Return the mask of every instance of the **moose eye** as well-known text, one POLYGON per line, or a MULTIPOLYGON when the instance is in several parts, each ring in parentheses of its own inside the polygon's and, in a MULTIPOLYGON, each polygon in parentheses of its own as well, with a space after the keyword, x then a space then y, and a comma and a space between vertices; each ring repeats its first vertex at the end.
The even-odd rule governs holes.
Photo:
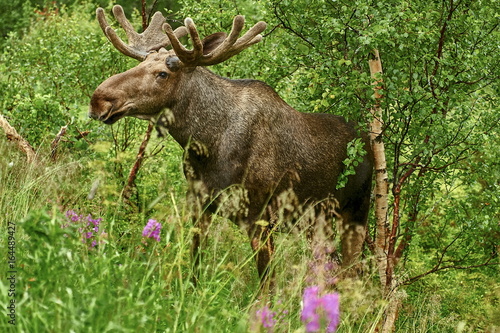
POLYGON ((166 72, 159 72, 157 75, 158 78, 160 78, 164 79, 168 77, 168 73, 166 72))

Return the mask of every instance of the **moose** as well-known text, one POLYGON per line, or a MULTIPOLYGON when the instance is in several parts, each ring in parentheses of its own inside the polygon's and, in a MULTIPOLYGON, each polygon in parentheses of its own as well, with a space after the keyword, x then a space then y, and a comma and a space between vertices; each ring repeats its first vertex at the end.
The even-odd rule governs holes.
POLYGON ((338 220, 341 252, 331 254, 332 260, 341 260, 341 268, 354 267, 360 255, 365 237, 370 200, 373 163, 369 140, 355 124, 335 115, 299 112, 290 106, 266 83, 253 79, 234 80, 222 77, 210 71, 205 67, 221 63, 261 40, 267 23, 260 21, 240 37, 245 22, 242 15, 234 17, 231 33, 218 32, 201 39, 192 18, 185 18, 184 25, 174 31, 159 11, 155 13, 148 28, 140 34, 135 31, 120 6, 115 5, 112 13, 125 31, 130 43, 125 43, 107 22, 102 8, 97 9, 97 18, 104 33, 114 47, 124 54, 141 61, 136 67, 110 77, 98 86, 90 100, 89 116, 110 125, 127 116, 154 121, 159 135, 170 134, 184 150, 184 172, 188 185, 187 197, 198 232, 194 234, 192 252, 195 267, 199 265, 200 249, 206 241, 213 214, 218 214, 231 220, 248 235, 262 283, 270 278, 269 268, 274 249, 273 232, 285 228, 302 228, 311 239, 323 239, 325 246, 333 247, 336 230, 334 220, 338 220), (365 151, 362 162, 354 167, 355 175, 348 175, 346 187, 337 186, 339 177, 344 171, 348 143, 356 139, 361 140, 365 151), (189 50, 178 40, 188 34, 193 48, 189 50))

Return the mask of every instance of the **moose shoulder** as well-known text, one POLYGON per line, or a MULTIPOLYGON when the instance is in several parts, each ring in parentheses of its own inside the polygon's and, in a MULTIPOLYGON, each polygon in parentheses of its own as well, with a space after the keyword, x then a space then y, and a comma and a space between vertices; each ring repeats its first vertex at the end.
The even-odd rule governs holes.
POLYGON ((265 278, 273 251, 271 230, 279 225, 292 225, 299 223, 311 237, 320 232, 324 240, 333 245, 333 219, 338 216, 342 222, 341 234, 342 266, 348 267, 353 265, 360 253, 365 234, 370 198, 372 170, 372 155, 367 137, 357 131, 355 124, 346 122, 342 117, 326 114, 304 113, 298 112, 283 101, 273 89, 263 82, 252 80, 232 80, 218 76, 204 67, 222 62, 262 39, 260 34, 265 28, 265 23, 259 22, 240 38, 244 20, 241 16, 235 17, 231 34, 218 33, 201 40, 191 19, 185 19, 185 26, 173 32, 160 13, 156 13, 148 29, 142 34, 135 33, 126 19, 120 6, 115 6, 112 11, 127 33, 130 45, 126 45, 107 24, 102 9, 97 10, 98 19, 108 39, 123 53, 142 61, 138 66, 109 78, 98 87, 92 96, 89 116, 110 125, 125 116, 154 120, 160 133, 168 133, 186 150, 185 174, 189 184, 188 199, 192 201, 193 217, 201 231, 193 241, 194 260, 199 261, 198 249, 206 236, 212 213, 218 213, 229 218, 247 232, 252 247, 256 253, 257 267, 261 278, 265 278), (366 153, 345 187, 337 189, 337 181, 344 169, 348 143, 360 137, 364 143, 366 153), (188 33, 191 38, 194 50, 187 50, 177 39, 188 33))

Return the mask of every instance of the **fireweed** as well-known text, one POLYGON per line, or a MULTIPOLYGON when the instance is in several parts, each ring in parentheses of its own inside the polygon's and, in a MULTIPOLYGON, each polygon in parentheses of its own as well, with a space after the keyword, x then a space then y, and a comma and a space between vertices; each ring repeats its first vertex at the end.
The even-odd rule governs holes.
POLYGON ((305 288, 303 298, 303 307, 301 315, 301 319, 306 325, 306 332, 318 332, 326 323, 326 332, 330 333, 335 331, 340 321, 339 300, 339 295, 336 293, 326 294, 321 297, 318 296, 320 288, 316 286, 305 288))
POLYGON ((313 251, 313 259, 308 264, 308 273, 306 279, 306 283, 309 285, 318 285, 321 290, 333 288, 337 282, 336 273, 339 269, 338 265, 332 257, 335 251, 335 249, 330 246, 326 246, 320 243, 314 246, 313 251))
POLYGON ((275 317, 277 313, 273 311, 270 310, 268 306, 266 306, 256 311, 256 315, 259 322, 264 328, 271 328, 276 324, 276 320, 275 317))
POLYGON ((103 219, 101 218, 94 219, 91 214, 86 215, 82 214, 82 215, 77 214, 74 210, 68 210, 65 215, 66 215, 68 223, 62 225, 61 227, 64 228, 68 227, 71 224, 78 226, 78 231, 81 236, 81 240, 83 244, 86 244, 89 249, 94 248, 99 244, 103 244, 102 238, 106 236, 106 233, 102 230, 100 230, 100 225, 103 219))
POLYGON ((149 219, 148 222, 144 228, 142 234, 142 236, 148 238, 152 238, 159 242, 160 240, 160 235, 162 224, 153 219, 149 219))
POLYGON ((288 314, 288 310, 284 309, 284 305, 282 301, 278 300, 275 305, 273 310, 267 305, 255 311, 252 322, 250 332, 261 332, 261 328, 264 328, 266 332, 270 333, 274 332, 274 327, 284 320, 288 314))

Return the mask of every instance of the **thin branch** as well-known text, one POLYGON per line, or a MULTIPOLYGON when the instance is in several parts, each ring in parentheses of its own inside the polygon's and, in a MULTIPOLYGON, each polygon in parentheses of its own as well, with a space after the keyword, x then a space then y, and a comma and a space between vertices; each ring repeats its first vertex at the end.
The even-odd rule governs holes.
POLYGON ((409 285, 421 279, 428 275, 441 271, 448 269, 457 269, 461 270, 478 268, 482 267, 500 265, 500 261, 490 262, 493 258, 493 256, 492 256, 485 262, 480 264, 465 266, 458 265, 454 265, 440 266, 440 262, 430 270, 426 272, 408 279, 402 282, 401 281, 401 285, 409 285))
POLYGON ((264 38, 272 34, 275 30, 281 26, 283 25, 279 24, 277 25, 275 25, 269 32, 262 35, 263 37, 264 38))
POLYGON ((148 18, 146 14, 146 0, 142 0, 141 3, 141 9, 142 27, 143 31, 145 31, 147 29, 148 25, 148 18))
POLYGON ((150 10, 148 14, 148 23, 151 19, 151 18, 153 15, 157 6, 158 2, 158 0, 155 0, 152 5, 150 10))
POLYGON ((66 133, 67 129, 67 125, 63 126, 62 126, 60 130, 56 136, 55 137, 51 144, 51 159, 54 163, 56 161, 57 155, 57 148, 61 139, 66 133))
POLYGON ((130 171, 128 176, 127 183, 124 188, 122 192, 122 197, 128 202, 132 194, 132 190, 135 186, 135 179, 144 159, 144 155, 151 136, 151 133, 154 128, 154 123, 150 122, 146 131, 145 136, 139 148, 136 158, 136 160, 130 171))
POLYGON ((6 118, 2 115, 0 115, 0 126, 5 132, 8 141, 12 141, 16 143, 19 149, 25 153, 27 157, 28 163, 39 162, 35 151, 28 141, 18 134, 17 130, 9 124, 6 118))
POLYGON ((303 35, 292 28, 290 24, 284 21, 278 12, 278 9, 276 5, 274 8, 274 13, 276 17, 280 22, 281 24, 285 29, 290 31, 295 35, 301 39, 314 48, 316 48, 316 46, 303 35))

